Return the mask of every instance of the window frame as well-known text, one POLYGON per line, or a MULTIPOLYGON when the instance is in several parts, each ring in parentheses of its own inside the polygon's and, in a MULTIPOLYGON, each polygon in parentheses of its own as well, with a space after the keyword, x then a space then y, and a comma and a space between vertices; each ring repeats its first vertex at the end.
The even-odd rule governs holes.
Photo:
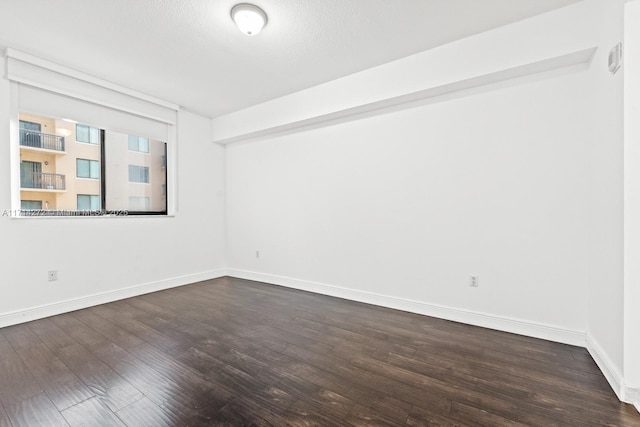
POLYGON ((146 202, 144 204, 148 206, 150 206, 150 197, 146 196, 128 196, 129 202, 129 206, 130 208, 132 199, 142 199, 146 202))
POLYGON ((104 163, 103 159, 99 160, 88 159, 80 158, 76 158, 76 178, 83 179, 102 180, 103 172, 102 164, 104 163), (79 173, 78 161, 84 161, 89 162, 89 176, 80 176, 79 173), (92 169, 91 164, 94 163, 98 163, 98 176, 96 177, 91 176, 92 169))
POLYGON ((133 135, 128 134, 128 151, 140 153, 145 154, 150 154, 149 143, 149 139, 150 138, 133 135), (140 147, 140 141, 142 140, 146 140, 146 151, 141 150, 140 147), (132 138, 136 138, 137 149, 132 149, 131 146, 132 138))
POLYGON ((76 143, 79 143, 93 145, 98 145, 101 143, 99 133, 101 129, 93 126, 80 123, 76 123, 75 126, 76 129, 75 138, 76 143), (79 133, 77 128, 82 127, 87 128, 89 140, 87 141, 79 140, 78 137, 79 133), (92 134, 91 132, 93 128, 94 129, 98 131, 98 138, 97 142, 91 142, 91 138, 92 134))
MULTIPOLYGON (((171 157, 176 156, 175 142, 171 144, 167 141, 158 141, 164 145, 164 155, 165 163, 160 167, 164 170, 165 180, 163 185, 164 211, 140 211, 126 210, 126 215, 113 214, 115 211, 106 208, 107 179, 106 162, 106 129, 97 128, 100 132, 100 138, 98 144, 90 144, 100 146, 100 160, 86 159, 80 157, 76 158, 76 179, 98 180, 100 184, 100 195, 76 194, 76 214, 63 215, 31 215, 27 212, 22 214, 20 193, 22 189, 20 184, 21 174, 21 168, 19 134, 19 116, 21 112, 12 109, 12 116, 10 120, 10 147, 12 155, 12 178, 11 182, 12 206, 12 218, 75 218, 128 217, 138 217, 142 216, 157 217, 172 217, 176 216, 177 209, 170 204, 170 176, 174 179, 176 175, 169 173, 176 163, 171 157), (77 209, 77 196, 100 196, 100 211, 91 210, 92 214, 88 215, 77 214, 87 210, 77 209), (99 177, 78 177, 78 160, 89 162, 89 170, 91 176, 91 162, 98 163, 99 177), (17 205, 13 203, 14 197, 17 201, 17 205), (170 154, 170 148, 174 155, 170 154)), ((151 173, 150 166, 138 165, 130 165, 146 169, 148 182, 137 182, 129 181, 127 175, 127 183, 151 185, 151 173)), ((167 139, 175 141, 176 136, 176 129, 173 125, 167 139)), ((45 210, 34 210, 38 212, 45 212, 45 210)), ((34 114, 25 110, 23 113, 34 114)))
POLYGON ((128 166, 128 183, 137 184, 151 184, 150 179, 150 170, 149 166, 130 164, 128 166), (141 181, 134 180, 134 181, 131 180, 132 174, 132 168, 137 168, 138 173, 134 174, 142 177, 146 179, 141 181))
MULTIPOLYGON (((21 199, 20 175, 19 117, 22 112, 64 120, 93 124, 102 129, 129 134, 139 134, 163 142, 167 162, 165 171, 167 194, 163 212, 129 212, 130 215, 176 217, 179 211, 178 180, 178 129, 181 109, 179 105, 111 82, 90 74, 52 62, 46 59, 22 52, 11 47, 5 49, 6 78, 9 84, 8 102, 9 130, 10 212, 8 216, 13 219, 28 218, 39 218, 39 216, 23 216, 19 214, 21 199), (155 132, 136 132, 137 129, 146 129, 153 121, 165 129, 159 134, 155 132), (37 92, 43 93, 43 103, 38 103, 40 96, 37 92), (128 123, 126 116, 131 119, 131 127, 128 123), (139 125, 134 122, 138 119, 142 120, 139 125), (60 105, 54 98, 60 97, 60 105), (79 114, 74 114, 76 107, 79 114)), ((85 216, 85 218, 126 217, 107 213, 101 216, 85 216)), ((71 215, 49 216, 45 218, 75 218, 79 216, 71 215)), ((100 179, 106 182, 106 175, 103 169, 100 179)))
MULTIPOLYGON (((102 195, 86 194, 76 194, 76 210, 80 212, 81 211, 91 210, 92 211, 102 210, 102 195), (79 198, 82 197, 89 197, 91 198, 96 197, 100 206, 96 209, 91 208, 87 209, 80 209, 79 204, 79 198)), ((91 205, 93 199, 89 199, 89 204, 91 205)))
POLYGON ((35 210, 38 211, 43 209, 43 201, 41 200, 21 200, 20 210, 23 211, 31 211, 35 210), (40 204, 39 207, 35 208, 27 208, 23 207, 23 203, 25 203, 26 202, 38 203, 40 204))

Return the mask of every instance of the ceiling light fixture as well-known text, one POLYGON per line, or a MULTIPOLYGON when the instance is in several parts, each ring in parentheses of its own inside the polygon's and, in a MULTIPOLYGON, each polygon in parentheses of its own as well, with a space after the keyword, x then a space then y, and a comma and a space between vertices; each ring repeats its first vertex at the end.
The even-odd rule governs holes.
POLYGON ((267 23, 267 15, 263 10, 256 6, 251 4, 242 3, 234 6, 231 10, 231 16, 237 27, 244 33, 250 36, 257 35, 267 23))

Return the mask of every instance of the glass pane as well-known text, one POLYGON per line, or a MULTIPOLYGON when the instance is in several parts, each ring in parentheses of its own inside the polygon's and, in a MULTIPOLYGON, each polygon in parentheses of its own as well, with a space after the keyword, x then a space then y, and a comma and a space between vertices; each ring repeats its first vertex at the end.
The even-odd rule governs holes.
POLYGON ((89 127, 87 126, 78 124, 77 126, 76 124, 76 140, 80 142, 89 142, 89 127))
POLYGON ((149 183, 149 167, 136 165, 129 165, 129 173, 128 171, 129 182, 136 183, 149 183))
POLYGON ((92 127, 89 131, 90 135, 89 142, 93 144, 99 144, 100 140, 100 130, 92 127))
POLYGON ((100 163, 96 161, 91 161, 90 164, 90 177, 92 178, 96 178, 96 179, 100 177, 100 163))
POLYGON ((128 149, 131 151, 135 151, 145 153, 149 153, 149 142, 148 138, 141 137, 133 135, 128 135, 128 149))
POLYGON ((148 211, 150 207, 150 197, 129 196, 129 211, 148 211))
POLYGON ((128 181, 131 182, 139 182, 138 175, 139 177, 138 168, 138 167, 133 165, 129 165, 128 168, 128 181))
POLYGON ((20 145, 24 146, 40 148, 46 148, 48 147, 43 147, 42 143, 41 124, 28 121, 20 120, 20 145))
POLYGON ((124 210, 142 212, 166 212, 166 197, 164 190, 166 183, 166 168, 163 159, 166 154, 166 143, 142 137, 136 137, 137 149, 132 151, 128 148, 133 146, 133 136, 106 130, 105 135, 105 161, 106 197, 106 204, 104 208, 108 210, 124 210))
POLYGON ((99 210, 101 209, 100 202, 100 197, 96 195, 93 195, 92 194, 90 202, 92 211, 93 210, 99 210))
POLYGON ((19 117, 21 129, 27 133, 38 127, 46 130, 48 136, 64 135, 71 141, 80 141, 86 144, 67 144, 64 156, 21 148, 21 183, 20 196, 25 208, 42 208, 54 215, 75 215, 75 211, 83 211, 84 215, 89 211, 108 210, 163 213, 167 213, 166 179, 167 175, 166 142, 104 130, 73 122, 73 118, 60 118, 46 117, 20 112, 19 117), (41 200, 32 201, 34 188, 65 190, 47 193, 41 200), (101 194, 104 184, 108 189, 107 198, 103 204, 101 194), (104 157, 100 148, 104 141, 104 157), (102 167, 106 171, 103 178, 102 167))
POLYGON ((148 138, 141 138, 143 137, 139 138, 139 151, 141 152, 148 153, 149 151, 149 142, 148 138))
POLYGON ((138 137, 133 135, 129 135, 128 138, 128 149, 132 151, 139 151, 138 142, 138 137))
POLYGON ((81 159, 77 159, 77 177, 84 178, 89 178, 90 176, 90 162, 87 160, 81 159))
POLYGON ((21 200, 21 210, 41 210, 42 208, 42 201, 28 200, 21 200))
POLYGON ((78 195, 77 198, 77 209, 80 210, 87 210, 91 209, 91 204, 90 197, 92 196, 84 195, 78 195))
POLYGON ((86 125, 73 122, 73 117, 58 118, 41 116, 20 111, 19 118, 23 132, 33 133, 38 128, 45 130, 47 140, 60 141, 60 147, 64 146, 64 155, 50 152, 45 153, 20 146, 21 169, 21 178, 20 199, 28 202, 32 199, 38 198, 37 202, 51 215, 69 215, 78 209, 87 210, 101 210, 101 169, 101 151, 99 142, 100 130, 86 125), (43 194, 34 193, 34 189, 51 190, 62 190, 60 191, 49 191, 43 194), (75 143, 75 141, 88 142, 98 137, 97 144, 75 143), (63 144, 63 138, 67 138, 74 143, 63 144))

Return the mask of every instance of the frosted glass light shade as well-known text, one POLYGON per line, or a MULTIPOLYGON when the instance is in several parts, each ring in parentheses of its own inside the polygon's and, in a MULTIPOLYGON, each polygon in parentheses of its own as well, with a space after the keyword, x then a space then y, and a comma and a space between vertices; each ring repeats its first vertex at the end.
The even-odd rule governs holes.
POLYGON ((255 5, 243 3, 234 6, 231 10, 231 16, 237 27, 244 33, 250 36, 258 34, 267 23, 267 17, 264 11, 255 5))

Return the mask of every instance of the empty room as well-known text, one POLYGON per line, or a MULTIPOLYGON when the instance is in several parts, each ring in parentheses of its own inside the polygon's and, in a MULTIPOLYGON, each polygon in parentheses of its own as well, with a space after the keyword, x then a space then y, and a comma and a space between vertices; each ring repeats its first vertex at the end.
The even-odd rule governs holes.
POLYGON ((0 0, 0 427, 73 426, 640 426, 640 0, 177 0, 0 0))

